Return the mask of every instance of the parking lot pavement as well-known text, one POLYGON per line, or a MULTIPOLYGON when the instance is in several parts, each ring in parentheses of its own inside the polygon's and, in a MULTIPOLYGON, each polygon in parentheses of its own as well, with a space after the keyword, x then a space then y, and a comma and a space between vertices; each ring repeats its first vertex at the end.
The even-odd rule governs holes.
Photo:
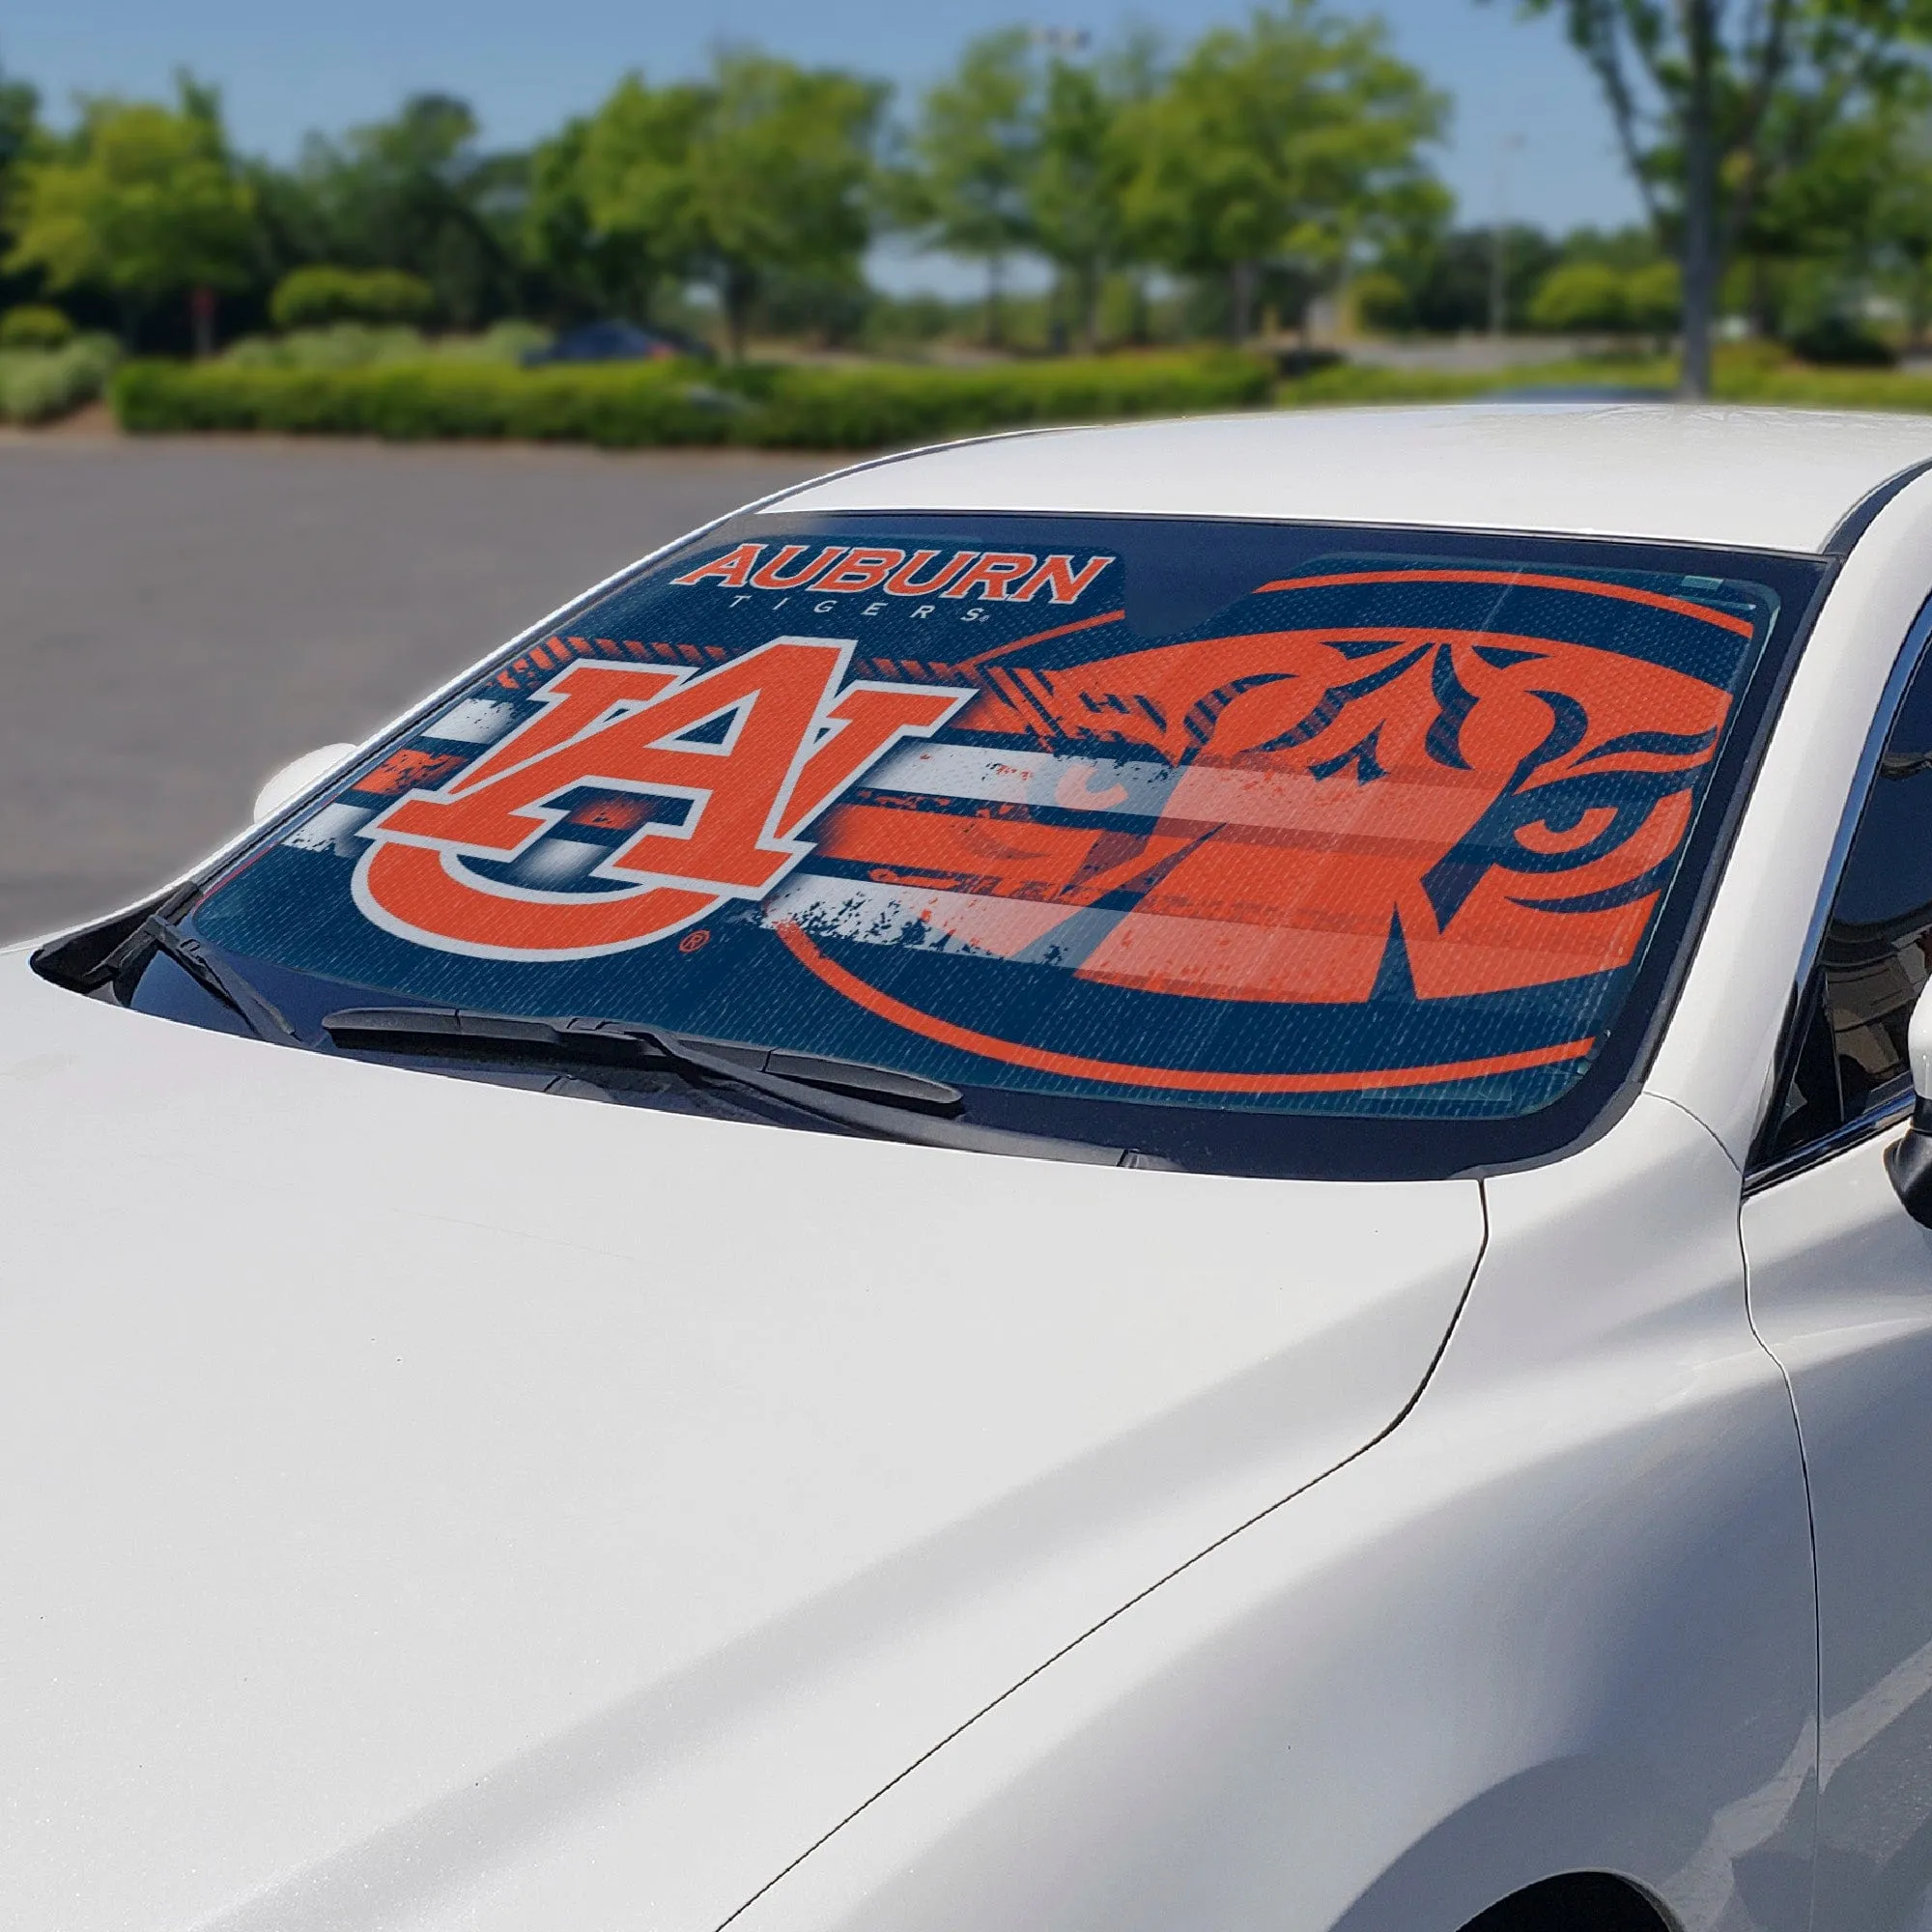
POLYGON ((0 443, 0 940, 26 936, 116 905, 182 869, 240 825, 261 779, 290 756, 325 742, 358 738, 404 705, 592 582, 703 520, 825 467, 814 460, 741 453, 603 454, 565 450, 16 439, 0 443))

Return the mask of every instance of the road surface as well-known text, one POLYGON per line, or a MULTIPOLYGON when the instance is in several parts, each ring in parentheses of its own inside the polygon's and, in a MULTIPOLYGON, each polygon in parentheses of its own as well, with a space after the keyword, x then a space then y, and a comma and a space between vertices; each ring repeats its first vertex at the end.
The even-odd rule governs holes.
POLYGON ((597 454, 589 451, 16 437, 0 441, 0 941, 27 936, 120 904, 186 867, 242 823, 260 780, 290 756, 322 743, 355 738, 589 583, 705 519, 827 466, 818 460, 749 453, 597 454))

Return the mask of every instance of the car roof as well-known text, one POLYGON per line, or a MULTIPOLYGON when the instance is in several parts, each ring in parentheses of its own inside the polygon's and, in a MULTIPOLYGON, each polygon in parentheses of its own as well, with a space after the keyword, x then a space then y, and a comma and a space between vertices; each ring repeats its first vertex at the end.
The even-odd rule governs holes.
POLYGON ((766 505, 768 512, 883 510, 1071 512, 1221 517, 1604 536, 1803 552, 1822 552, 1840 524, 1869 495, 1918 465, 1932 464, 1932 417, 1666 404, 1532 404, 1285 411, 998 436, 886 459, 803 487, 766 505))

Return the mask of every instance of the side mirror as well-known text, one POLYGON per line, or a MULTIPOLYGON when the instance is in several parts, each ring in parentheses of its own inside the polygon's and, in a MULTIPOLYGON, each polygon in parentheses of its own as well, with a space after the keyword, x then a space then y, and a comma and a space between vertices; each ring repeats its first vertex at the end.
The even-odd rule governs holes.
POLYGON ((1928 983, 1916 1002, 1908 1030, 1908 1053, 1916 1098, 1911 1129, 1887 1151, 1886 1164, 1901 1203, 1916 1221, 1932 1228, 1932 983, 1928 983))
POLYGON ((339 743, 325 746, 299 755, 276 770, 264 781, 254 801, 250 822, 258 823, 273 814, 298 796, 355 750, 353 743, 339 743))

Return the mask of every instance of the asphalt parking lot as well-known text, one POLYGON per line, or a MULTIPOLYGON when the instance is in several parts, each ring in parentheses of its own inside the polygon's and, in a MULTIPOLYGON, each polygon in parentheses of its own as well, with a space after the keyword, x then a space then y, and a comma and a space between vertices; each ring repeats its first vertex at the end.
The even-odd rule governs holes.
POLYGON ((355 738, 594 581, 705 519, 826 466, 810 459, 734 453, 604 454, 560 450, 17 438, 0 445, 0 940, 23 937, 122 903, 183 868, 242 823, 260 780, 290 756, 322 743, 355 738))

